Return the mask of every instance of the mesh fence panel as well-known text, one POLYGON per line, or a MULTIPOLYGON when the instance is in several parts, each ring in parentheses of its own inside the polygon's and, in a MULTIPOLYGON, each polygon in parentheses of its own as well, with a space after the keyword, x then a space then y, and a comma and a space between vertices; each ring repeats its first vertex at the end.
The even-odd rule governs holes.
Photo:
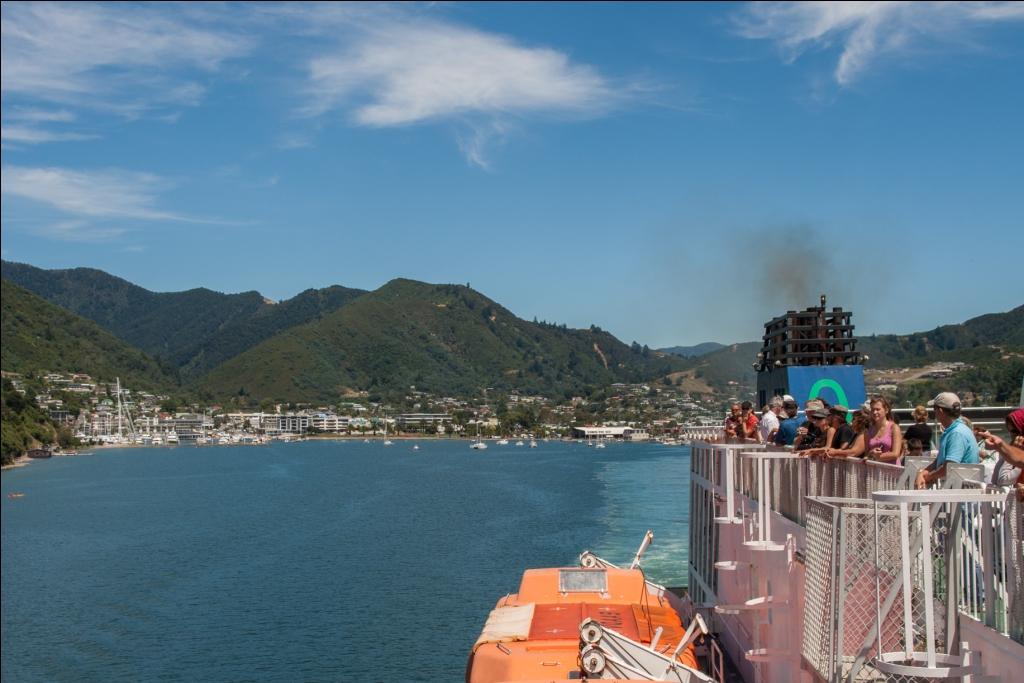
POLYGON ((807 504, 807 515, 806 524, 807 540, 805 562, 805 595, 802 649, 802 654, 806 662, 825 680, 832 680, 834 665, 834 628, 835 619, 834 592, 835 556, 837 507, 816 499, 808 499, 807 504))
POLYGON ((1008 560, 1006 564, 1008 599, 1007 611, 1009 636, 1019 643, 1024 643, 1024 537, 1024 506, 1015 494, 1011 494, 1006 506, 1005 519, 1005 550, 1008 560))

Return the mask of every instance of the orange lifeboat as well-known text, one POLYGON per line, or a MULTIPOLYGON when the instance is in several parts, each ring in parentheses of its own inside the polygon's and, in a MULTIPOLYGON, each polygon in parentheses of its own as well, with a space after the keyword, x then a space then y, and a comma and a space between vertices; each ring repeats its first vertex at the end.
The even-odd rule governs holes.
POLYGON ((695 647, 697 638, 708 633, 700 616, 685 628, 678 610, 680 600, 658 585, 648 582, 639 568, 621 569, 585 552, 581 557, 582 567, 531 569, 524 572, 518 592, 498 600, 470 654, 466 675, 466 683, 486 683, 594 679, 617 680, 708 681, 714 680, 699 670, 695 647))

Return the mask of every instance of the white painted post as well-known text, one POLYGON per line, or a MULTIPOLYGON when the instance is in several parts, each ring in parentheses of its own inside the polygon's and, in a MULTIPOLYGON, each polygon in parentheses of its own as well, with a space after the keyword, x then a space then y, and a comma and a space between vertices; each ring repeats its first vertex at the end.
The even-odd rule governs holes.
MULTIPOLYGON (((905 652, 908 662, 913 657, 913 628, 911 572, 911 562, 909 545, 909 515, 908 504, 900 501, 899 505, 900 519, 900 536, 902 568, 904 614, 905 652)), ((883 623, 880 616, 878 626, 879 634, 883 632, 883 623)), ((878 652, 882 652, 882 644, 880 639, 878 652)))
POLYGON ((930 512, 930 504, 922 503, 920 512, 922 529, 922 548, 925 612, 925 629, 927 664, 929 668, 936 668, 936 655, 934 637, 935 630, 933 597, 934 593, 932 570, 932 546, 930 512))

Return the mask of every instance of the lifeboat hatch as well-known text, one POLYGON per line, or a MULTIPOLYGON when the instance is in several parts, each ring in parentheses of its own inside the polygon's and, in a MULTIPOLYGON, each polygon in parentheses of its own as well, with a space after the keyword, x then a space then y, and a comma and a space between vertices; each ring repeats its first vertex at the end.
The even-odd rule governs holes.
POLYGON ((603 569, 559 569, 559 592, 564 593, 587 592, 606 593, 608 589, 607 576, 607 570, 603 569))

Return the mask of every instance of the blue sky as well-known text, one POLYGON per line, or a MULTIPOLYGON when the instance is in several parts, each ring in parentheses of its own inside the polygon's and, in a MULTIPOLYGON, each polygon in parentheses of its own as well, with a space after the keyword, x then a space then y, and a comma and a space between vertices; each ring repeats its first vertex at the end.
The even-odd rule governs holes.
POLYGON ((91 266, 160 292, 203 286, 229 293, 255 289, 276 300, 331 283, 373 289, 396 277, 469 284, 526 318, 604 327, 624 340, 660 346, 758 338, 763 321, 788 308, 803 308, 825 291, 833 304, 853 309, 859 333, 916 331, 1024 304, 1020 256, 1024 251, 1024 3, 898 3, 606 4, 199 5, 2 4, 2 257, 47 268, 91 266))

